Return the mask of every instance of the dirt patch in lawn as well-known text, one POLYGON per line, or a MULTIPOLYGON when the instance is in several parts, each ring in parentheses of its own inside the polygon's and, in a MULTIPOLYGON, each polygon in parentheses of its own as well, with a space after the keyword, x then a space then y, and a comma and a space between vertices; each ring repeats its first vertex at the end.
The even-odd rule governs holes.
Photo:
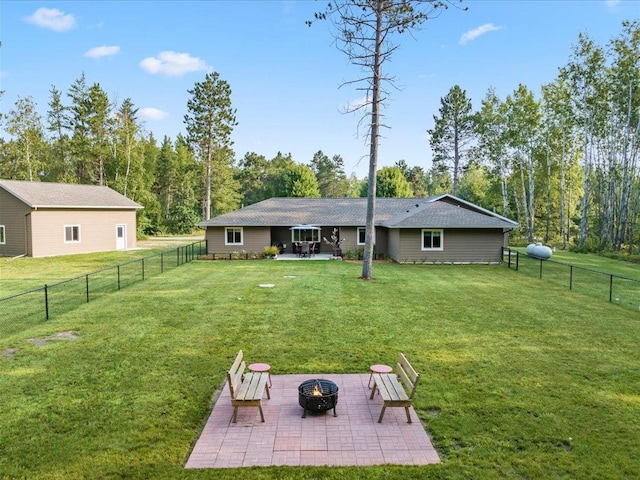
POLYGON ((2 352, 2 355, 7 358, 13 358, 15 355, 16 349, 14 348, 8 348, 2 352))
POLYGON ((78 334, 72 331, 65 332, 60 332, 46 337, 34 338, 30 338, 25 340, 35 345, 41 346, 45 345, 51 341, 60 340, 75 340, 79 338, 78 334))

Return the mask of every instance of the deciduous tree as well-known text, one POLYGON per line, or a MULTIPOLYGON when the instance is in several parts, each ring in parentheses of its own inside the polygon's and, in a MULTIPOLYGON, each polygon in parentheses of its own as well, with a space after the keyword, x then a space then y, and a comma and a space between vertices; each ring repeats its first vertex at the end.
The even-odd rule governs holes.
POLYGON ((396 198, 409 198, 413 197, 413 190, 410 183, 406 179, 400 168, 396 167, 384 167, 377 172, 377 197, 396 198))
POLYGON ((31 96, 17 99, 13 108, 7 114, 5 122, 5 130, 11 137, 8 153, 13 167, 9 173, 9 178, 33 181, 40 180, 40 174, 44 165, 42 151, 45 145, 43 128, 40 116, 37 112, 37 107, 31 96))

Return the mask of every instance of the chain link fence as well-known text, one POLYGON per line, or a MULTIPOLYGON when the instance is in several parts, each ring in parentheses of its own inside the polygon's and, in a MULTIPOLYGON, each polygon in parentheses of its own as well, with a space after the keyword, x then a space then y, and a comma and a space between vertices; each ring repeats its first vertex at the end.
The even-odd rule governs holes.
POLYGON ((207 252, 206 239, 153 255, 103 269, 24 292, 0 298, 0 337, 11 334, 48 320, 53 316, 73 310, 79 306, 149 278, 166 272, 192 261, 207 252))
POLYGON ((612 303, 623 305, 640 311, 640 280, 618 275, 555 261, 550 259, 546 260, 537 259, 505 247, 503 251, 503 262, 510 268, 538 278, 547 282, 565 286, 570 289, 597 299, 607 300, 612 303))

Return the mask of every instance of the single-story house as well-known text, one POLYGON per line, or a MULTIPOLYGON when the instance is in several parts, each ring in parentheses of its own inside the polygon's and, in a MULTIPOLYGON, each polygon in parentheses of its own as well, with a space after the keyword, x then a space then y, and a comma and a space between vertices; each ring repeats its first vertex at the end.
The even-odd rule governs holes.
POLYGON ((27 256, 38 257, 128 249, 136 246, 136 211, 142 206, 108 187, 102 186, 7 180, 0 179, 0 256, 27 256))
MULTIPOLYGON (((449 194, 424 198, 376 198, 375 211, 375 253, 401 263, 413 262, 438 263, 496 263, 502 261, 502 248, 508 245, 508 232, 518 226, 516 222, 449 194)), ((341 245, 342 252, 364 248, 367 205, 367 198, 272 198, 199 223, 205 230, 209 253, 230 253, 235 251, 260 252, 267 245, 282 245, 285 252, 292 253, 294 241, 317 242, 316 247, 321 252, 331 253, 332 247, 323 241, 324 236, 329 239, 335 227, 339 230, 339 238, 344 240, 341 245)))

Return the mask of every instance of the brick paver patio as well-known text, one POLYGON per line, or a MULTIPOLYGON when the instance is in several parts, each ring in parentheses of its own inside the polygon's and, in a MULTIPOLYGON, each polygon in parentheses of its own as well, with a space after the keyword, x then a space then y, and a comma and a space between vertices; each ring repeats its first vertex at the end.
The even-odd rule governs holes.
POLYGON ((412 407, 411 412, 412 424, 407 423, 404 408, 387 408, 382 424, 376 423, 383 403, 379 396, 369 399, 368 374, 325 374, 321 375, 272 375, 271 399, 263 398, 265 422, 261 422, 257 407, 239 408, 237 423, 230 423, 233 412, 226 383, 186 464, 186 468, 230 468, 281 465, 297 466, 304 465, 361 466, 383 464, 426 465, 440 462, 439 457, 412 407), (298 402, 298 385, 311 378, 321 378, 335 382, 339 388, 336 418, 331 410, 325 413, 308 413, 306 418, 301 418, 303 411, 298 402))

